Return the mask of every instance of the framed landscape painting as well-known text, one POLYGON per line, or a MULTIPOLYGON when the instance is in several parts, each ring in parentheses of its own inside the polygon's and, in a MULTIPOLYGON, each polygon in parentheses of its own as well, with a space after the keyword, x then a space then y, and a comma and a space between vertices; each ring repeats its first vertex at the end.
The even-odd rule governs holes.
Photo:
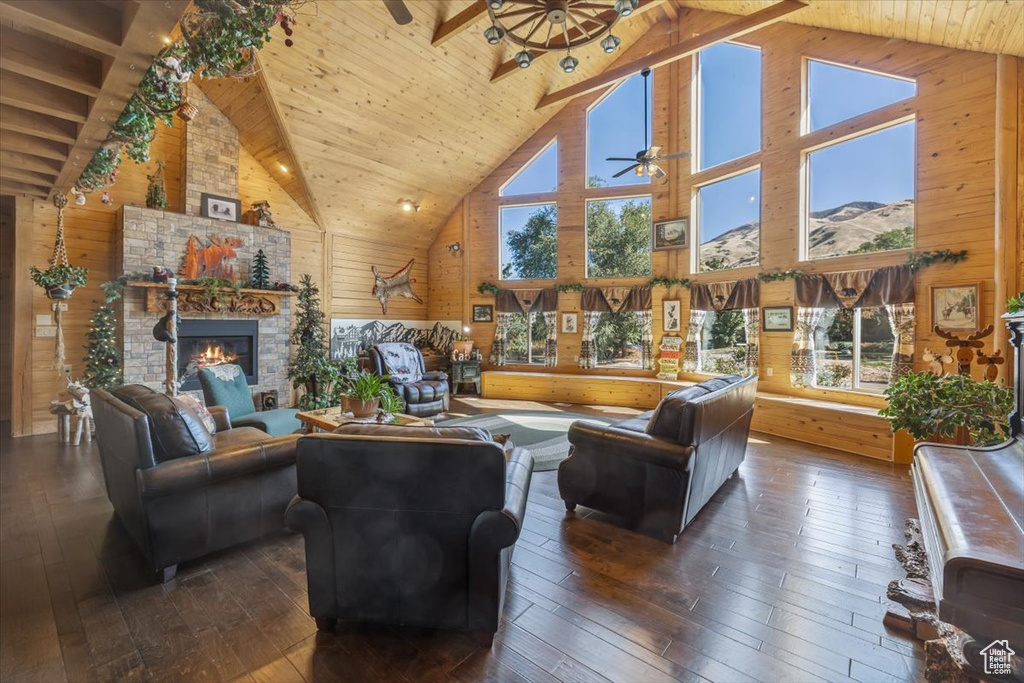
POLYGON ((930 288, 932 326, 951 331, 976 331, 980 329, 980 301, 981 285, 976 283, 934 286, 930 288))
POLYGON ((767 332, 780 331, 793 331, 793 308, 790 306, 780 306, 778 307, 764 307, 762 317, 763 331, 767 332))
POLYGON ((688 218, 680 218, 674 220, 655 223, 653 229, 653 249, 657 250, 678 249, 688 247, 688 218))
POLYGON ((240 200, 227 197, 223 197, 201 192, 201 202, 200 211, 201 217, 237 222, 241 221, 241 204, 240 200))
POLYGON ((493 322, 493 305, 481 304, 474 304, 472 308, 472 318, 473 322, 493 322))

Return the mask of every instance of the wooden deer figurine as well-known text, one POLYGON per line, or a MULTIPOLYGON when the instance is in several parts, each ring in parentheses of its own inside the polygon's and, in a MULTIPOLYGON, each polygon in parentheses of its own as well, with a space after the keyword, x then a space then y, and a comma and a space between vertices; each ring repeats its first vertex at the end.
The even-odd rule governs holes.
POLYGON ((945 373, 944 365, 949 365, 953 363, 953 357, 948 351, 936 353, 926 348, 922 355, 922 359, 929 364, 929 371, 938 376, 943 376, 945 373))
POLYGON ((992 334, 994 326, 990 325, 982 330, 970 335, 966 339, 942 330, 937 324, 933 329, 939 337, 947 340, 946 346, 955 350, 955 354, 959 374, 970 374, 970 368, 974 358, 974 349, 984 348, 984 343, 980 340, 992 334))
POLYGON ((991 356, 979 349, 977 352, 978 364, 985 367, 984 374, 985 380, 994 381, 998 378, 999 371, 998 366, 1003 364, 1005 360, 1001 355, 1001 350, 996 350, 991 356))

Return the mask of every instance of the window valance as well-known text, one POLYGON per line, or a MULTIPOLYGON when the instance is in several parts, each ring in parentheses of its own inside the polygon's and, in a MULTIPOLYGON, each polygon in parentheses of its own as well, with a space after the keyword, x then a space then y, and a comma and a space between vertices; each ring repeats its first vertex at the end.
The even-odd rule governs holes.
POLYGON ((581 308, 585 311, 617 313, 627 311, 639 312, 652 310, 652 298, 651 287, 637 285, 630 287, 588 287, 583 289, 581 296, 581 308))
POLYGON ((524 313, 533 311, 546 312, 554 312, 558 310, 558 291, 553 287, 541 289, 502 289, 497 293, 495 306, 496 312, 517 313, 524 313))
POLYGON ((717 311, 760 308, 760 282, 756 277, 737 281, 710 283, 695 283, 690 285, 691 303, 691 310, 717 311))
POLYGON ((914 299, 913 273, 908 266, 892 266, 884 268, 798 276, 795 280, 795 300, 797 306, 807 308, 842 308, 846 309, 874 307, 896 304, 913 303, 914 299))

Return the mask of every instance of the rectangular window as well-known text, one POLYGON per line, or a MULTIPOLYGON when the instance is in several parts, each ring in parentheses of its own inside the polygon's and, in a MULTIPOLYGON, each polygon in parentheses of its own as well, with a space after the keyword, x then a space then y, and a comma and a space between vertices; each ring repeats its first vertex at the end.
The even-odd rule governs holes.
POLYGON ((697 58, 698 170, 704 170, 761 150, 761 54, 760 49, 731 43, 722 43, 700 51, 697 58))
POLYGON ((651 197, 647 196, 630 198, 590 200, 586 201, 586 248, 587 254, 586 277, 648 277, 651 273, 651 197))
POLYGON ((499 209, 500 240, 499 275, 501 280, 552 279, 557 277, 557 205, 553 203, 521 206, 504 206, 499 209))
POLYGON ((698 236, 697 267, 698 272, 703 272, 758 265, 760 249, 760 167, 747 172, 702 186, 697 191, 697 232, 698 236))
POLYGON ((908 121, 810 152, 806 155, 807 204, 805 218, 808 259, 816 259, 909 248, 914 245, 915 149, 915 121, 908 121))
POLYGON ((547 334, 547 327, 545 323, 543 313, 535 312, 513 314, 508 325, 506 337, 506 362, 510 364, 545 364, 546 357, 545 353, 547 334))
POLYGON ((639 315, 635 312, 627 311, 616 313, 606 312, 601 314, 594 331, 594 337, 597 354, 598 366, 618 368, 643 368, 642 347, 642 329, 639 315))
POLYGON ((743 312, 739 310, 728 311, 708 311, 703 326, 701 336, 701 347, 698 353, 698 366, 699 372, 718 375, 723 374, 746 374, 746 337, 743 312))
POLYGON ((875 308, 837 309, 830 311, 824 322, 816 331, 815 349, 823 349, 817 353, 815 379, 815 385, 820 388, 836 388, 877 393, 881 393, 888 385, 895 340, 889 317, 883 306, 875 308))

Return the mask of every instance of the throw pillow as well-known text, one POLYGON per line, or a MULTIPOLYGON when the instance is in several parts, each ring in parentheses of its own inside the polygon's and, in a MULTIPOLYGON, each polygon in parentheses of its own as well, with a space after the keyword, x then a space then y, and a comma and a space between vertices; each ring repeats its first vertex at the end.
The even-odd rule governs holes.
POLYGON ((174 399, 180 405, 191 410, 195 413, 211 436, 216 434, 217 429, 215 420, 205 405, 195 397, 189 394, 181 394, 174 399))
POLYGON ((182 457, 210 452, 214 449, 212 438, 205 428, 197 415, 189 408, 184 407, 167 395, 153 391, 145 392, 137 384, 115 390, 113 394, 122 401, 147 415, 155 460, 160 463, 182 457))

